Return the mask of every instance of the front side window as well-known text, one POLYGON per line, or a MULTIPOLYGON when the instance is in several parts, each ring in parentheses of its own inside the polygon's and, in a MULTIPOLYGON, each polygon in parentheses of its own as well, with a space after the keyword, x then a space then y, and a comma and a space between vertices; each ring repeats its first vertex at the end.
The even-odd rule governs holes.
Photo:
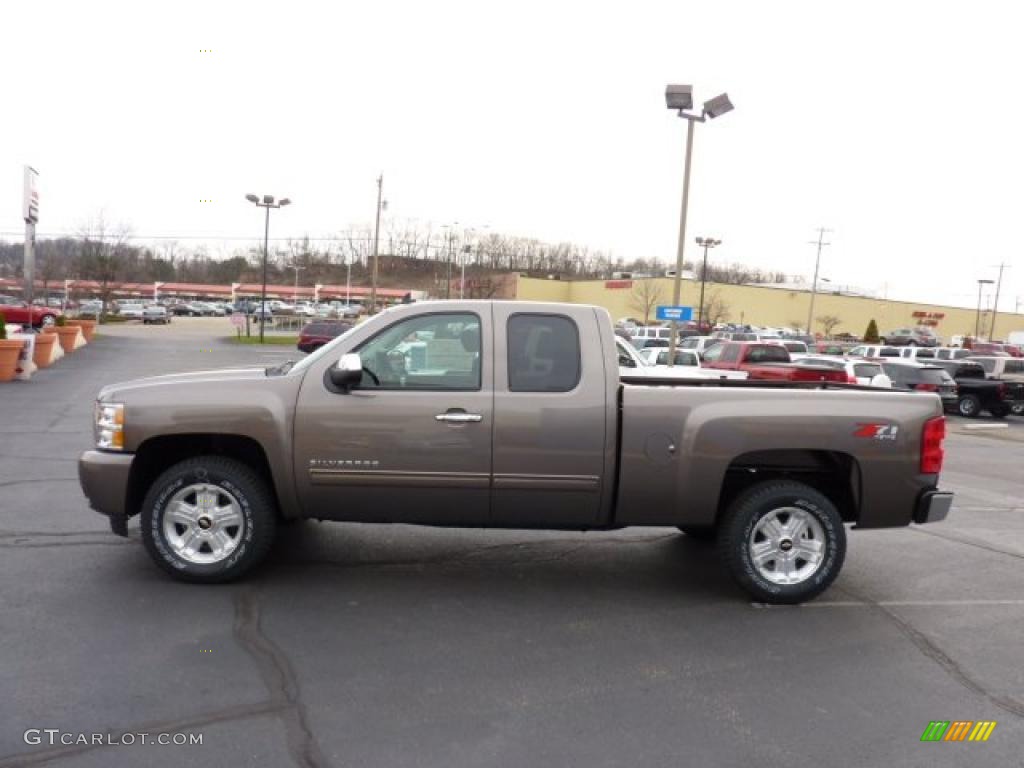
POLYGON ((481 324, 478 316, 470 313, 439 313, 408 318, 387 328, 366 342, 356 350, 361 355, 364 372, 360 387, 364 389, 465 391, 481 389, 481 324))
POLYGON ((524 313, 512 315, 509 319, 507 328, 509 392, 567 392, 576 388, 580 380, 581 368, 581 357, 579 333, 575 323, 566 316, 524 313))

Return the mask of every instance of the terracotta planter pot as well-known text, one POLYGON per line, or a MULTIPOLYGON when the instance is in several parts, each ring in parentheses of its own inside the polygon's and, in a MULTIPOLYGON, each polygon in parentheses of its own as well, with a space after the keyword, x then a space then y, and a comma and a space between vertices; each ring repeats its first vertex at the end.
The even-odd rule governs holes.
POLYGON ((8 382, 14 379, 17 367, 18 361, 24 342, 17 340, 2 339, 0 342, 0 382, 8 382))
POLYGON ((81 319, 71 319, 66 321, 66 326, 77 326, 81 328, 86 342, 91 342, 94 338, 97 321, 95 320, 81 319))
POLYGON ((52 358, 54 344, 57 342, 57 335, 52 333, 41 333, 36 336, 33 358, 33 362, 41 369, 49 366, 52 358))
POLYGON ((67 325, 65 326, 52 326, 52 332, 58 336, 60 344, 65 353, 71 353, 74 349, 75 341, 79 333, 79 328, 76 326, 67 325))

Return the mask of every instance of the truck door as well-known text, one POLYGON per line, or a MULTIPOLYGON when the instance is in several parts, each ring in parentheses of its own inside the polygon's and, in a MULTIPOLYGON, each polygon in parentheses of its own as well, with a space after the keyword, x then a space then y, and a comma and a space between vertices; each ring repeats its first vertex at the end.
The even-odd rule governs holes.
POLYGON ((493 416, 493 371, 485 362, 493 359, 491 307, 483 305, 473 310, 433 311, 428 307, 413 316, 406 315, 349 350, 360 353, 364 368, 362 382, 347 394, 332 390, 329 380, 311 370, 303 382, 296 410, 294 467, 300 499, 307 515, 331 519, 379 522, 426 522, 440 524, 484 524, 489 520, 493 416))
POLYGON ((609 436, 606 416, 607 376, 602 344, 612 344, 611 339, 601 339, 593 308, 566 308, 562 311, 532 312, 507 301, 493 304, 495 335, 495 395, 492 518, 494 524, 527 527, 594 525, 600 523, 602 491, 612 480, 606 476, 606 456, 614 453, 614 436, 609 436))

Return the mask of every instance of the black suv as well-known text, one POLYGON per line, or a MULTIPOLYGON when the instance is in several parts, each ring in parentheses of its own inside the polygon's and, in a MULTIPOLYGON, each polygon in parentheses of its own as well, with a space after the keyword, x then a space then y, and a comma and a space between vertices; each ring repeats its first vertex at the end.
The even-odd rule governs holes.
POLYGON ((935 392, 941 399, 944 410, 955 411, 958 407, 958 388, 956 382, 945 369, 936 364, 922 365, 907 361, 899 361, 886 358, 877 359, 887 376, 892 380, 892 389, 935 392))

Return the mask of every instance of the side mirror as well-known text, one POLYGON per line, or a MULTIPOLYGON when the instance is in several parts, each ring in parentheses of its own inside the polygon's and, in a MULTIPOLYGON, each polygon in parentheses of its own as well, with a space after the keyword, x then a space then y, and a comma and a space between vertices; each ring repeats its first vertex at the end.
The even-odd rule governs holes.
POLYGON ((363 368, 359 353, 347 353, 342 356, 337 365, 329 369, 329 377, 333 385, 346 393, 360 382, 362 378, 363 368))

